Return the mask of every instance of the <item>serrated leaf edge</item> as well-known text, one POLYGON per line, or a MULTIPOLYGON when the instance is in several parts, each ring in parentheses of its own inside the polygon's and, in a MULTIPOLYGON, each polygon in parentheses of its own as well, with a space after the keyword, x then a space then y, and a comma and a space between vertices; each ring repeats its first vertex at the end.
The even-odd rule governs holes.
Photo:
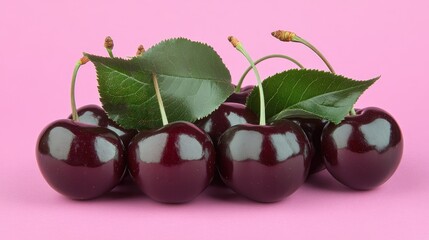
MULTIPOLYGON (((206 43, 198 41, 194 41, 187 38, 181 37, 174 37, 176 38, 171 38, 163 40, 150 47, 146 52, 150 51, 154 48, 161 44, 171 41, 178 40, 183 40, 199 44, 208 48, 220 59, 220 61, 227 71, 228 77, 227 81, 221 81, 214 79, 204 79, 224 84, 229 84, 231 89, 230 96, 233 92, 233 87, 231 83, 231 74, 219 53, 210 45, 206 43)), ((100 64, 105 67, 120 72, 122 72, 118 70, 110 67, 103 63, 99 61, 94 61, 94 58, 105 59, 109 60, 112 59, 116 59, 121 60, 126 62, 130 62, 144 56, 136 56, 126 59, 127 58, 115 57, 113 58, 95 55, 84 52, 83 51, 83 55, 89 58, 94 65, 96 69, 97 83, 100 78, 98 69, 96 64, 100 64)), ((198 120, 202 119, 208 116, 219 108, 222 103, 221 103, 212 111, 206 115, 199 118, 194 118, 189 122, 194 122, 198 120)), ((114 120, 112 116, 109 112, 105 110, 106 113, 109 118, 120 126, 126 129, 131 129, 124 126, 115 120, 114 120)), ((100 86, 97 86, 100 98, 99 98, 102 105, 103 109, 105 109, 103 102, 103 98, 99 92, 100 86)), ((155 120, 146 120, 143 122, 159 122, 159 119, 155 120)), ((201 78, 191 78, 193 79, 204 80, 201 78)), ((159 75, 169 76, 165 74, 161 74, 157 73, 159 75)), ((179 76, 171 76, 169 77, 181 77, 179 76)), ((138 82, 144 84, 144 82, 138 82)), ((225 99, 229 97, 227 96, 225 99)))
MULTIPOLYGON (((341 77, 347 80, 355 82, 370 82, 368 86, 364 87, 363 91, 367 91, 366 90, 379 79, 381 78, 381 75, 378 76, 368 80, 355 80, 351 78, 339 74, 335 74, 328 71, 325 71, 317 69, 290 69, 283 71, 270 76, 266 78, 261 82, 264 83, 267 79, 276 77, 278 75, 291 72, 307 71, 319 73, 326 73, 337 76, 337 77, 341 77)), ((292 108, 297 105, 299 104, 294 104, 280 112, 276 114, 272 117, 268 119, 268 122, 273 122, 273 121, 281 119, 282 118, 277 116, 281 115, 279 114, 288 110, 294 110, 294 109, 302 111, 308 113, 309 115, 316 116, 320 118, 325 119, 336 124, 340 123, 344 118, 344 117, 337 121, 331 118, 327 118, 326 116, 322 116, 305 110, 301 108, 292 108)), ((245 105, 247 106, 249 102, 248 101, 252 95, 253 94, 257 94, 256 91, 258 91, 258 86, 255 86, 255 87, 246 99, 246 103, 245 105)), ((338 91, 336 92, 348 91, 352 90, 356 88, 360 88, 363 86, 355 86, 350 88, 349 88, 338 91)), ((364 93, 362 92, 358 97, 355 102, 357 102, 362 95, 364 93)), ((321 96, 331 94, 331 92, 326 93, 318 96, 321 96)))

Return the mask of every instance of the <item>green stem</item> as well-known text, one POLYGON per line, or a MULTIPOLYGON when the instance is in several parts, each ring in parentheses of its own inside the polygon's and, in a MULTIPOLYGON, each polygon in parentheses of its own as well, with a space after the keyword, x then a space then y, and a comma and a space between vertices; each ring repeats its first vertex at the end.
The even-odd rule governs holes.
POLYGON ((108 53, 110 57, 110 58, 114 58, 114 56, 112 50, 113 49, 106 48, 106 50, 108 53))
POLYGON ((72 115, 72 119, 73 121, 77 121, 79 120, 78 117, 76 105, 75 96, 75 86, 77 74, 81 65, 82 65, 82 61, 80 59, 76 64, 73 72, 71 84, 71 101, 72 115))
POLYGON ((329 62, 319 50, 314 46, 310 43, 304 39, 296 35, 292 37, 292 41, 301 43, 308 47, 309 48, 319 56, 329 69, 331 72, 335 74, 335 72, 333 68, 329 62))
MULTIPOLYGON (((297 42, 299 42, 310 48, 313 51, 319 56, 333 74, 335 74, 335 72, 333 68, 329 62, 319 50, 310 43, 304 39, 296 35, 292 37, 292 41, 297 42)), ((350 111, 349 114, 353 116, 354 115, 356 115, 356 113, 353 106, 350 111)))
POLYGON ((155 90, 160 110, 162 121, 162 122, 164 126, 168 124, 168 120, 167 117, 163 103, 158 84, 158 81, 156 76, 153 72, 152 75, 155 90))
MULTIPOLYGON (((333 74, 335 74, 335 72, 333 68, 329 62, 319 50, 307 41, 304 39, 296 35, 292 37, 292 41, 297 42, 299 42, 310 48, 313 51, 319 56, 333 74)), ((353 106, 350 111, 349 114, 353 116, 354 115, 356 115, 356 113, 353 106)))
MULTIPOLYGON (((309 48, 318 55, 321 59, 326 65, 330 71, 331 73, 336 74, 332 66, 329 62, 319 50, 314 46, 310 43, 304 39, 298 36, 294 33, 289 31, 279 30, 278 31, 272 32, 271 35, 276 38, 282 41, 288 42, 292 41, 293 42, 298 42, 303 44, 309 48)), ((354 107, 352 107, 349 113, 351 115, 356 115, 356 113, 354 109, 354 107)))
MULTIPOLYGON (((292 62, 302 69, 304 68, 303 65, 293 58, 286 55, 278 54, 271 54, 273 55, 268 55, 257 60, 253 63, 256 65, 265 60, 273 58, 279 58, 286 59, 292 62)), ((241 77, 237 85, 236 84, 235 92, 238 93, 241 91, 241 87, 243 82, 245 78, 252 68, 252 66, 249 66, 245 71, 241 77)))
POLYGON ((255 65, 255 64, 247 52, 244 48, 240 42, 236 47, 236 49, 242 53, 246 58, 250 64, 253 69, 255 75, 258 83, 259 94, 260 102, 260 120, 259 124, 262 125, 266 125, 265 108, 265 99, 263 90, 262 85, 262 81, 261 81, 259 73, 255 65))

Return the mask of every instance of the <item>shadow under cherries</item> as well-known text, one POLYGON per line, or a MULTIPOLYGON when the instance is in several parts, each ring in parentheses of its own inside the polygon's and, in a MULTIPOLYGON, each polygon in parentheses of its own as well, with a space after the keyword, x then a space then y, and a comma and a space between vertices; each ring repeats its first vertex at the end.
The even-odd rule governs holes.
POLYGON ((306 185, 310 187, 315 188, 333 191, 342 192, 348 192, 352 193, 357 191, 349 188, 339 182, 333 177, 331 176, 327 170, 323 170, 323 171, 310 175, 306 181, 306 185))

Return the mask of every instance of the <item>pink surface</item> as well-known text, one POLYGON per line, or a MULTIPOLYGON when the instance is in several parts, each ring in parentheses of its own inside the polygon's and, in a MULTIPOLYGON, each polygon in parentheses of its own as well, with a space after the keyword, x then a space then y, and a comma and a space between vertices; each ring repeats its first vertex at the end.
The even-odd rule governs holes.
MULTIPOLYGON (((429 179, 427 107, 422 106, 427 102, 428 82, 427 75, 428 37, 427 26, 429 22, 427 1, 306 1, 264 1, 260 4, 226 1, 189 1, 185 3, 158 1, 50 1, 18 1, 3 1, 0 11, 0 67, 2 86, 0 90, 1 121, 0 202, 0 239, 136 239, 374 239, 429 239, 429 179), (271 37, 269 33, 277 28, 295 31, 319 47, 330 60, 337 72, 356 79, 366 79, 379 75, 383 76, 358 102, 357 107, 378 106, 390 112, 401 125, 405 141, 405 150, 401 165, 389 182, 374 191, 362 192, 351 191, 341 186, 325 173, 317 175, 286 200, 275 204, 260 204, 251 202, 222 189, 211 187, 193 202, 183 205, 165 205, 156 203, 134 191, 127 195, 117 189, 109 195, 94 201, 78 202, 65 199, 47 186, 38 169, 34 153, 36 139, 42 128, 54 120, 68 116, 70 112, 68 93, 73 66, 83 51, 102 55, 106 55, 102 45, 105 36, 111 35, 116 44, 114 51, 117 56, 132 56, 140 42, 147 47, 165 38, 180 36, 210 43, 223 58, 236 82, 247 65, 245 59, 229 45, 225 37, 233 34, 240 39, 255 59, 269 53, 285 53, 294 56, 308 67, 326 69, 316 56, 302 45, 281 43, 271 37)), ((77 87, 77 102, 79 106, 98 102, 94 67, 89 63, 80 72, 77 87)), ((281 60, 260 65, 261 75, 265 77, 292 65, 281 60)), ((255 80, 250 76, 247 81, 251 82, 255 80)))

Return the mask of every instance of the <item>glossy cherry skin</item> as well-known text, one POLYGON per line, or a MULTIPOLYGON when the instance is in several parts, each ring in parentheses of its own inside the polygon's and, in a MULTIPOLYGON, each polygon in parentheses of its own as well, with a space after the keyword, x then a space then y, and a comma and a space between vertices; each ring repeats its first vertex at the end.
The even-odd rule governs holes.
MULTIPOLYGON (((137 133, 137 131, 133 129, 126 129, 120 126, 108 117, 107 113, 100 107, 96 105, 90 104, 92 105, 87 105, 80 108, 77 111, 79 118, 79 122, 98 126, 107 128, 111 130, 117 134, 123 142, 124 146, 128 146, 128 145, 131 140, 137 133)), ((68 117, 71 119, 71 116, 68 117)))
POLYGON ((228 130, 220 137, 218 149, 220 174, 225 184, 239 194, 253 200, 261 202, 274 202, 279 201, 295 192, 303 183, 307 176, 310 164, 310 152, 308 139, 305 134, 299 126, 292 122, 287 120, 281 120, 270 125, 264 126, 246 124, 234 126, 228 130))
MULTIPOLYGON (((79 118, 79 122, 98 126, 107 128, 111 130, 117 134, 121 140, 124 146, 124 159, 127 164, 127 152, 126 150, 132 138, 137 134, 137 130, 131 129, 126 129, 118 125, 117 123, 110 119, 104 109, 99 106, 92 104, 86 105, 78 109, 77 111, 79 118)), ((125 183, 130 183, 132 182, 127 173, 122 182, 125 183)), ((71 119, 71 114, 68 118, 71 119)))
MULTIPOLYGON (((244 105, 246 102, 247 98, 255 86, 251 85, 249 85, 241 88, 239 93, 234 92, 229 96, 225 102, 232 102, 239 103, 244 105)), ((234 87, 235 89, 235 86, 234 87)))
POLYGON ((96 198, 108 192, 119 183, 125 172, 125 161, 123 158, 123 146, 121 141, 115 133, 108 129, 96 126, 75 122, 68 119, 54 121, 43 130, 38 139, 36 150, 36 156, 39 168, 43 176, 50 186, 58 192, 70 198, 82 200, 96 198))
MULTIPOLYGON (((255 124, 259 121, 256 115, 248 109, 247 109, 245 105, 233 102, 226 102, 222 104, 218 108, 208 116, 195 122, 195 125, 206 132, 210 137, 216 149, 219 138, 226 130, 235 125, 249 123, 255 124)), ((217 170, 215 170, 213 181, 214 184, 223 185, 217 170)))
POLYGON ((195 122, 195 125, 206 132, 211 138, 215 146, 216 146, 219 138, 226 130, 235 125, 248 123, 257 124, 258 120, 257 116, 242 104, 230 102, 227 102, 220 105, 218 109, 217 109, 208 116, 195 122))
POLYGON ((402 156, 403 148, 403 140, 400 128, 392 116, 383 110, 375 107, 368 108, 356 111, 356 115, 352 116, 347 116, 339 125, 328 124, 324 130, 322 136, 322 148, 324 155, 326 168, 338 181, 351 188, 359 190, 367 190, 375 188, 387 181, 393 175, 399 164, 402 156))
POLYGON ((322 132, 328 121, 320 119, 312 118, 307 118, 296 117, 292 118, 287 118, 300 126, 303 130, 310 142, 311 156, 311 162, 310 167, 309 174, 313 174, 325 169, 324 159, 321 148, 321 138, 322 132))
POLYGON ((141 190, 149 197, 157 201, 165 203, 182 203, 190 201, 197 197, 208 185, 213 177, 215 162, 215 152, 214 147, 208 135, 191 123, 185 122, 173 122, 157 130, 151 131, 141 132, 135 136, 131 142, 128 149, 128 163, 130 174, 141 190))

